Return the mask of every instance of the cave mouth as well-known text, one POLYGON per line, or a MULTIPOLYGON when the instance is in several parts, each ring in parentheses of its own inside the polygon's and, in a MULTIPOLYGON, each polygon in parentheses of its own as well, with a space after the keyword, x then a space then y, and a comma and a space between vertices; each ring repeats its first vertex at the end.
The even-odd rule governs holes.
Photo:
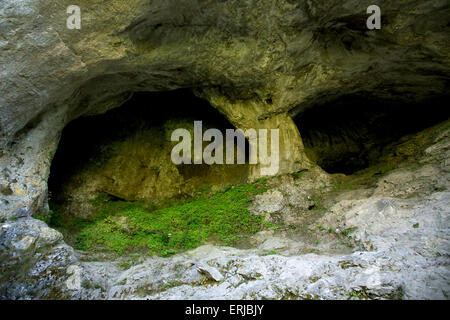
POLYGON ((450 115, 448 106, 450 102, 449 96, 430 98, 421 102, 408 102, 376 98, 369 93, 360 93, 341 97, 331 102, 315 106, 296 116, 294 120, 302 136, 307 156, 327 172, 331 174, 338 173, 349 175, 380 163, 382 157, 390 150, 388 146, 411 134, 417 133, 425 129, 448 119, 450 115))
POLYGON ((234 184, 245 183, 248 178, 248 144, 246 140, 246 164, 224 165, 174 165, 171 160, 171 150, 178 142, 171 142, 171 133, 178 128, 185 128, 191 131, 194 121, 202 120, 204 131, 209 128, 216 128, 223 132, 234 127, 224 116, 206 101, 197 97, 188 88, 165 92, 137 92, 124 104, 103 114, 83 117, 74 120, 65 127, 51 165, 48 183, 49 191, 49 204, 53 210, 58 210, 62 214, 79 218, 89 218, 93 211, 92 203, 100 196, 106 194, 109 198, 132 202, 141 200, 154 203, 159 203, 172 199, 188 198, 200 189, 209 188, 213 191, 234 184))

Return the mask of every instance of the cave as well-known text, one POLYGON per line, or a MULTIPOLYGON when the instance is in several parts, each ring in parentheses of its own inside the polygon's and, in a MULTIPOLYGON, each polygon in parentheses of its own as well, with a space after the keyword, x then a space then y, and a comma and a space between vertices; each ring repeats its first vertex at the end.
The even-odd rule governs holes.
MULTIPOLYGON (((381 1, 378 5, 379 28, 371 28, 370 2, 349 0, 303 1, 103 0, 78 2, 81 29, 72 29, 66 1, 1 0, 0 11, 0 299, 21 299, 244 300, 448 299, 450 295, 450 258, 449 243, 450 217, 450 49, 450 2, 442 0, 381 1), (256 139, 249 137, 245 146, 246 164, 175 164, 170 153, 179 142, 171 141, 173 130, 182 128, 193 134, 195 120, 202 120, 203 128, 232 129, 276 132, 276 166, 251 161, 256 139)), ((173 308, 176 319, 184 310, 173 308)))
POLYGON ((341 173, 349 175, 378 164, 383 156, 392 150, 392 145, 408 139, 409 135, 414 134, 448 119, 450 115, 448 106, 450 102, 449 96, 436 96, 419 102, 415 101, 406 101, 396 98, 379 98, 368 92, 347 95, 332 99, 323 103, 317 103, 312 107, 299 114, 294 118, 302 137, 307 156, 328 173, 341 173))
POLYGON ((192 130, 194 121, 202 121, 204 131, 209 128, 215 128, 223 132, 234 127, 224 116, 206 101, 197 97, 188 88, 164 92, 138 92, 130 94, 130 98, 121 106, 102 114, 78 118, 65 127, 51 165, 48 183, 49 189, 49 202, 52 210, 59 210, 62 214, 87 218, 92 214, 92 201, 102 193, 113 199, 124 201, 144 201, 159 203, 171 199, 182 199, 192 196, 198 189, 209 188, 213 191, 231 184, 247 182, 249 166, 248 161, 250 151, 248 141, 242 151, 246 159, 245 164, 230 165, 226 164, 184 164, 174 165, 171 160, 171 149, 177 142, 171 141, 171 133, 178 128, 186 128, 192 130))

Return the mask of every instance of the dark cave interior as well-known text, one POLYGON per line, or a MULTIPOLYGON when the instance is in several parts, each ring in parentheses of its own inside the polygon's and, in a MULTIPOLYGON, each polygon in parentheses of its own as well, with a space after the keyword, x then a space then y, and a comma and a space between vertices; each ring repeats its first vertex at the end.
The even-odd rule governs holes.
MULTIPOLYGON (((437 98, 418 103, 401 103, 397 101, 376 99, 368 93, 361 93, 342 97, 333 101, 308 109, 294 118, 303 139, 307 156, 329 173, 338 173, 351 174, 376 164, 385 151, 386 146, 393 143, 402 137, 413 134, 449 118, 448 97, 437 98)), ((122 106, 111 110, 103 114, 76 119, 65 128, 53 161, 48 185, 54 201, 63 201, 67 194, 59 192, 69 180, 93 161, 102 161, 109 155, 107 146, 118 141, 126 141, 138 132, 156 128, 158 134, 164 137, 165 133, 161 129, 165 122, 178 119, 192 123, 196 120, 202 120, 205 128, 216 128, 222 131, 233 127, 226 118, 206 101, 198 98, 188 88, 165 92, 138 92, 122 106)), ((192 184, 213 183, 218 181, 234 183, 245 182, 247 170, 245 165, 227 167, 222 170, 234 171, 229 178, 213 172, 211 166, 203 164, 194 166, 184 165, 175 166, 180 175, 192 184), (213 175, 217 174, 213 180, 207 181, 213 175)), ((163 140, 155 140, 151 150, 145 156, 149 158, 163 150, 163 140)), ((156 175, 164 175, 160 168, 156 168, 156 175)), ((246 148, 246 157, 248 163, 248 142, 246 148)), ((124 200, 137 200, 132 198, 124 196, 124 200)), ((156 188, 160 185, 164 188, 162 184, 155 182, 156 188)), ((139 181, 134 185, 139 189, 139 181)), ((121 179, 127 179, 126 173, 121 179)), ((124 156, 133 157, 132 153, 124 156)))
MULTIPOLYGON (((164 124, 168 121, 183 121, 182 124, 192 124, 196 120, 201 120, 203 124, 203 130, 210 128, 216 128, 223 132, 234 127, 220 112, 215 109, 206 101, 196 97, 189 89, 179 89, 174 91, 162 92, 137 92, 123 105, 103 114, 78 118, 67 125, 63 132, 59 145, 52 162, 48 184, 52 200, 58 202, 64 202, 68 195, 61 192, 66 184, 81 184, 86 182, 71 179, 79 172, 85 170, 91 163, 103 162, 111 153, 110 146, 122 142, 132 141, 139 133, 152 131, 154 135, 146 137, 151 140, 151 150, 146 150, 144 155, 140 157, 141 165, 136 169, 132 168, 129 174, 130 180, 146 175, 151 170, 156 171, 157 178, 164 179, 164 171, 157 167, 152 167, 144 162, 163 154, 169 157, 165 163, 155 165, 161 167, 170 165, 170 151, 166 149, 170 139, 164 131, 164 124)), ((245 182, 248 165, 238 165, 234 166, 224 165, 225 169, 217 169, 220 165, 209 166, 205 164, 192 166, 180 164, 175 168, 187 183, 196 184, 222 182, 236 183, 245 182), (230 173, 223 173, 226 169, 230 173)), ((124 154, 123 157, 129 157, 131 163, 137 156, 132 149, 129 154, 124 154)), ((248 163, 249 151, 249 146, 246 140, 246 163, 248 163)), ((115 170, 130 170, 130 166, 122 165, 115 170)), ((164 184, 155 181, 154 186, 164 188, 164 184)), ((127 179, 128 175, 123 172, 121 179, 127 179)), ((138 200, 124 196, 124 200, 138 200)), ((141 140, 143 149, 148 146, 141 140)), ((130 148, 121 148, 126 152, 130 148)), ((169 176, 166 183, 171 183, 169 176)), ((136 188, 140 188, 137 181, 136 188)))
POLYGON ((345 96, 331 102, 311 108, 297 116, 295 120, 303 139, 307 156, 329 173, 338 173, 351 174, 376 164, 383 153, 386 146, 409 134, 413 134, 448 119, 450 115, 450 100, 448 96, 430 99, 419 103, 407 103, 396 101, 373 98, 368 92, 354 95, 345 96))

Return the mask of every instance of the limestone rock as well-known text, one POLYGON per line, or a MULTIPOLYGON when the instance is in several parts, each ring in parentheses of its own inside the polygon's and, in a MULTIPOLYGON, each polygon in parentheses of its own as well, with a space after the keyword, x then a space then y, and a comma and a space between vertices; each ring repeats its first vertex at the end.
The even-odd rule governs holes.
POLYGON ((21 218, 14 222, 0 224, 0 256, 1 264, 0 297, 12 299, 60 298, 68 298, 63 293, 63 283, 68 276, 66 272, 67 267, 76 260, 73 249, 63 242, 61 233, 49 228, 44 222, 30 218, 21 218))
POLYGON ((216 269, 212 267, 202 264, 196 266, 199 272, 205 275, 210 279, 214 281, 219 282, 223 280, 224 278, 222 274, 216 269))

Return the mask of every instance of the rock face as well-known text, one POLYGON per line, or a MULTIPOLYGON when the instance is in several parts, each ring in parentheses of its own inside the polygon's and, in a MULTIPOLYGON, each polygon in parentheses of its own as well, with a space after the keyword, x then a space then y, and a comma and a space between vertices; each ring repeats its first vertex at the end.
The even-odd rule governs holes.
MULTIPOLYGON (((374 98, 406 103, 438 97, 448 92, 450 70, 449 51, 449 34, 450 4, 444 0, 417 1, 413 0, 377 1, 382 10, 382 29, 369 31, 366 27, 366 9, 373 1, 349 0, 279 0, 223 1, 185 0, 112 0, 78 1, 82 18, 82 30, 69 30, 66 25, 68 1, 20 0, 2 0, 0 6, 0 205, 2 267, 13 271, 24 251, 30 262, 20 274, 29 279, 37 275, 45 263, 61 267, 74 257, 58 237, 37 237, 43 233, 52 231, 29 217, 49 210, 47 181, 51 164, 63 129, 70 121, 82 116, 101 114, 124 103, 134 91, 166 91, 181 88, 192 88, 196 95, 206 100, 219 111, 237 128, 280 129, 280 174, 312 168, 312 162, 307 157, 299 130, 293 120, 296 115, 316 106, 351 94, 370 92, 374 98), (10 225, 14 226, 10 235, 4 227, 10 225)), ((16 273, 5 272, 1 283, 18 284, 12 291, 2 290, 2 296, 22 298, 37 297, 38 288, 51 286, 60 269, 45 268, 49 276, 40 278, 38 285, 21 285, 16 273)), ((255 179, 259 171, 257 167, 249 176, 255 179)))
POLYGON ((17 299, 61 298, 61 290, 65 289, 64 282, 69 276, 67 272, 67 267, 76 260, 73 254, 73 249, 64 243, 62 234, 48 227, 44 222, 28 217, 23 217, 14 222, 2 223, 0 237, 0 255, 1 267, 0 290, 2 298, 17 299))

